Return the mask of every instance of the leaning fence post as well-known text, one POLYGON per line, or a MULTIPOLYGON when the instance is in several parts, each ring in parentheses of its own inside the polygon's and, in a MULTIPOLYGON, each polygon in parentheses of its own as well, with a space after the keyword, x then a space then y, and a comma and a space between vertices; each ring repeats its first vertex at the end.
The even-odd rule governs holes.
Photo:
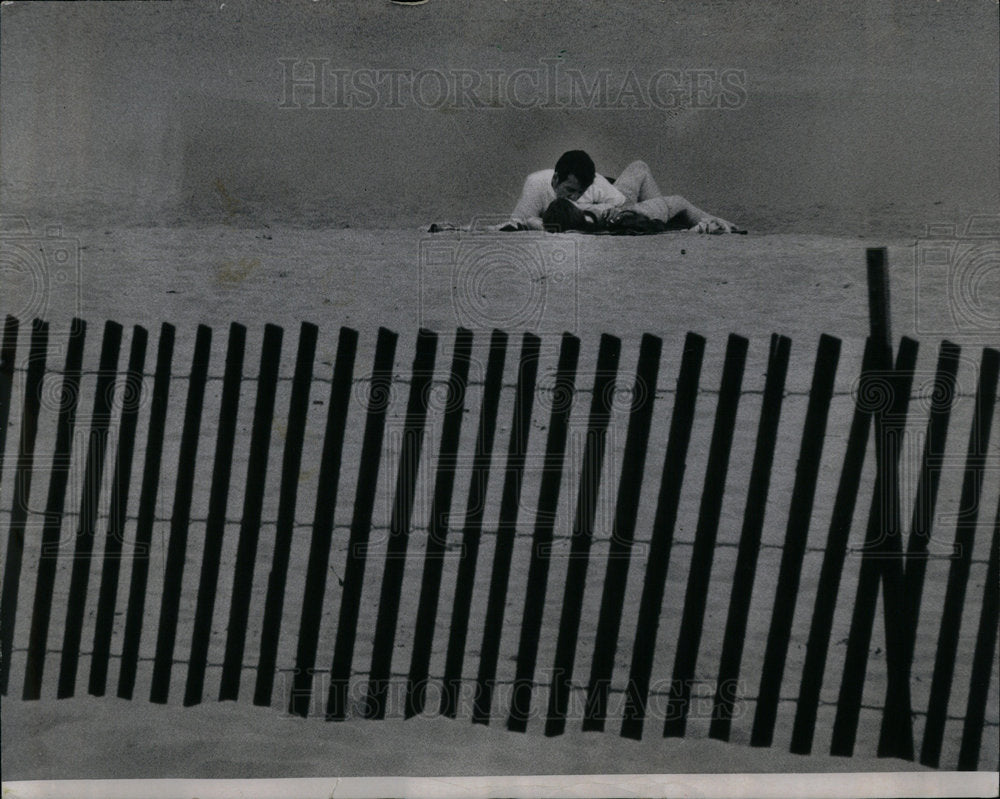
POLYGON ((105 695, 117 597, 133 459, 143 387, 143 375, 148 337, 147 330, 136 325, 133 329, 128 368, 122 394, 116 461, 114 465, 97 608, 88 690, 91 695, 100 696, 105 695))
POLYGON ((183 575, 184 571, 201 420, 210 354, 212 329, 199 324, 185 408, 185 413, 177 467, 177 476, 166 562, 163 578, 163 589, 157 634, 157 641, 150 696, 150 702, 165 704, 168 699, 179 615, 183 575))
POLYGON ((706 469, 677 644, 663 733, 664 737, 683 737, 685 730, 706 609, 715 544, 718 530, 749 342, 746 338, 732 334, 728 340, 706 469))
POLYGON ((547 737, 564 733, 584 598, 586 576, 593 536, 605 449, 607 429, 612 411, 612 392, 616 376, 621 344, 619 339, 604 334, 601 339, 581 469, 559 628, 556 645, 545 730, 547 737))
POLYGON ((255 563, 259 539, 268 458, 274 414, 276 388, 280 364, 283 328, 268 323, 265 327, 258 374, 256 399, 247 469, 243 508, 233 578, 226 645, 218 700, 237 700, 239 692, 255 563))
MULTIPOLYGON (((883 718, 882 733, 878 748, 879 756, 913 759, 913 738, 910 695, 910 663, 906 656, 906 639, 905 626, 898 623, 906 614, 901 523, 899 501, 899 461, 905 418, 898 415, 886 417, 876 413, 875 422, 877 469, 881 485, 880 498, 881 530, 879 551, 882 576, 888 682, 883 718)), ((871 337, 881 350, 882 368, 889 369, 892 361, 889 284, 886 248, 869 248, 867 252, 871 337)), ((899 375, 893 373, 892 378, 894 386, 900 384, 899 375)))
MULTIPOLYGON (((885 561, 884 557, 873 556, 873 550, 883 538, 880 509, 882 505, 881 489, 877 480, 872 494, 866 530, 859 575, 832 733, 830 754, 848 756, 853 754, 859 719, 870 645, 881 577, 880 570, 885 561)), ((918 348, 914 340, 905 337, 901 340, 893 370, 879 374, 877 370, 862 385, 861 392, 869 414, 874 418, 881 412, 899 420, 905 419, 909 404, 909 397, 918 348)), ((872 364, 877 362, 876 345, 872 342, 872 364)), ((897 447, 893 456, 898 460, 901 449, 897 447)))
POLYGON ((582 730, 604 731, 610 689, 623 612, 629 567, 633 545, 653 412, 662 347, 661 338, 647 334, 642 337, 632 397, 614 518, 609 545, 596 635, 593 649, 582 730))
POLYGON ((751 738, 751 746, 768 746, 772 743, 785 664, 790 643, 795 609, 820 466, 828 416, 839 358, 840 340, 823 334, 817 353, 791 499, 784 542, 761 672, 761 678, 751 738))
POLYGON ((154 383, 151 396, 151 402, 134 546, 132 552, 133 559, 117 694, 119 698, 129 699, 133 696, 137 673, 150 560, 150 552, 158 492, 168 403, 175 330, 173 326, 165 323, 161 327, 158 344, 154 383))
POLYGON ((368 396, 367 412, 343 582, 343 587, 326 708, 326 719, 331 720, 344 720, 348 714, 349 689, 361 602, 372 516, 378 485, 378 477, 386 417, 392 400, 392 376, 397 334, 385 328, 380 328, 377 339, 374 365, 368 396))
POLYGON ((46 508, 46 515, 42 536, 30 630, 23 693, 23 699, 36 699, 40 697, 41 682, 45 661, 48 632, 57 567, 57 557, 60 540, 65 498, 71 462, 86 326, 81 320, 74 320, 68 348, 58 402, 58 423, 46 508))
POLYGON ((647 707, 657 634, 682 487, 692 429, 705 343, 704 337, 688 332, 678 378, 653 527, 632 651, 629 677, 626 690, 621 736, 641 740, 647 707))
MULTIPOLYGON (((489 724, 491 706, 501 638, 526 455, 529 439, 538 365, 538 340, 525 334, 519 367, 498 524, 480 653, 480 659, 473 699, 472 719, 474 723, 489 724)), ((563 335, 560 357, 560 372, 563 364, 570 361, 568 384, 557 384, 553 404, 562 401, 571 405, 579 340, 567 333, 563 335)))
POLYGON ((941 474, 940 461, 945 449, 951 411, 956 391, 956 381, 961 349, 955 344, 944 340, 940 348, 928 422, 926 427, 919 479, 913 505, 913 512, 906 556, 905 579, 907 606, 907 637, 906 660, 912 662, 928 558, 928 547, 933 529, 941 474))
POLYGON ((210 643, 226 521, 226 513, 232 468, 246 338, 246 327, 233 322, 230 327, 210 492, 208 515, 204 535, 201 567, 184 700, 185 705, 190 706, 201 702, 210 643))
POLYGON ((433 374, 437 341, 436 333, 422 328, 418 333, 416 352, 411 372, 411 382, 397 469, 397 477, 390 521, 389 537, 384 563, 364 714, 367 718, 380 719, 385 717, 392 662, 416 487, 419 471, 429 395, 433 374))
MULTIPOLYGON (((867 530, 859 583, 831 748, 831 754, 849 755, 853 752, 872 618, 880 581, 883 588, 888 688, 883 713, 883 730, 877 754, 913 759, 912 723, 910 716, 909 664, 906 660, 905 608, 898 481, 898 459, 917 347, 912 341, 904 359, 906 340, 901 344, 895 370, 892 366, 892 354, 888 274, 885 248, 869 248, 867 252, 871 341, 875 370, 884 376, 889 402, 874 412, 876 463, 876 477, 871 516, 867 530)), ((862 376, 868 382, 872 376, 862 376)))
POLYGON ((23 557, 25 530, 30 496, 35 448, 48 341, 48 323, 36 319, 33 324, 21 419, 21 426, 11 514, 3 573, 2 593, 0 597, 0 694, 7 695, 21 570, 23 557))
POLYGON ((787 337, 774 334, 771 339, 767 371, 738 552, 731 589, 709 733, 710 737, 722 740, 729 740, 733 717, 736 713, 737 691, 761 540, 790 354, 791 341, 787 337))
POLYGON ((101 568, 101 585, 98 590, 97 607, 97 619, 94 625, 94 653, 90 659, 90 676, 87 691, 95 696, 103 696, 107 686, 109 660, 111 656, 111 636, 114 630, 115 604, 118 598, 118 581, 121 565, 129 490, 132 480, 132 458, 135 452, 135 435, 139 420, 139 412, 142 402, 142 371, 146 361, 146 345, 149 337, 145 328, 136 325, 132 330, 132 341, 121 401, 122 410, 118 428, 118 448, 112 473, 111 498, 108 504, 108 528, 104 538, 104 562, 101 568))
POLYGON ((8 315, 5 321, 3 342, 0 348, 0 482, 4 474, 2 468, 6 444, 7 429, 10 407, 10 398, 12 390, 15 358, 19 325, 19 321, 16 317, 8 315))
POLYGON ((955 534, 955 551, 951 560, 941 621, 920 759, 923 765, 938 767, 947 718, 947 710, 955 668, 959 635, 978 521, 987 452, 995 406, 1000 364, 1000 351, 984 348, 975 400, 975 410, 969 437, 967 457, 955 534))
POLYGON ((330 553, 333 536, 333 521, 336 508, 348 413, 351 403, 351 389, 358 346, 358 331, 342 326, 337 343, 337 356, 333 366, 333 380, 330 385, 330 397, 326 415, 326 430, 323 434, 323 453, 320 460, 315 509, 309 545, 309 559, 306 566, 306 582, 302 592, 302 610, 299 616, 299 639, 295 651, 295 671, 292 680, 292 694, 288 704, 289 712, 304 717, 309 713, 313 690, 313 678, 320 628, 323 618, 323 598, 326 592, 326 579, 330 569, 330 553))
POLYGON ((473 332, 460 327, 456 332, 454 352, 442 425, 433 497, 429 513, 428 532, 414 632, 405 704, 405 717, 409 718, 420 714, 424 710, 431 654, 450 524, 450 516, 463 417, 466 411, 466 395, 473 340, 473 332))
POLYGON ((997 640, 998 608, 1000 597, 1000 561, 1000 502, 998 504, 993 530, 976 643, 969 684, 969 691, 958 764, 958 770, 974 770, 978 768, 980 749, 992 669, 997 640))
POLYGON ((264 607, 253 703, 259 706, 270 706, 273 691, 290 553, 294 530, 296 505, 304 438, 318 331, 316 325, 304 321, 300 327, 299 339, 288 413, 288 422, 282 457, 281 479, 275 536, 264 607))
POLYGON ((352 380, 358 341, 357 330, 341 326, 333 372, 321 460, 300 620, 293 685, 288 712, 304 717, 308 714, 313 692, 313 677, 323 609, 340 475, 343 457, 343 447, 351 399, 352 380))
POLYGON ((122 332, 121 325, 108 321, 105 326, 91 424, 87 439, 88 447, 81 501, 63 640, 57 696, 61 698, 74 695, 82 633, 98 514, 98 506, 112 413, 112 405, 122 332))
MULTIPOLYGON (((446 652, 440 711, 441 716, 452 718, 457 716, 463 664, 482 528, 482 523, 491 464, 508 338, 502 330, 494 330, 491 336, 490 349, 483 388, 480 415, 466 505, 466 510, 461 542, 461 555, 452 603, 451 621, 446 652)), ((523 337, 521 361, 523 371, 526 364, 537 359, 540 340, 528 332, 523 337)))
POLYGON ((540 635, 548 578, 551 546, 560 493, 568 425, 571 411, 579 349, 579 339, 563 336, 553 391, 547 438, 529 562, 515 674, 507 726, 510 731, 526 731, 529 714, 540 635))
MULTIPOLYGON (((791 738, 790 752, 805 754, 811 753, 823 679, 825 670, 838 594, 864 464, 871 424, 871 413, 867 408, 864 393, 859 391, 857 395, 826 541, 824 555, 816 591, 791 738)), ((866 342, 861 367, 862 374, 872 371, 873 348, 869 337, 866 342)))

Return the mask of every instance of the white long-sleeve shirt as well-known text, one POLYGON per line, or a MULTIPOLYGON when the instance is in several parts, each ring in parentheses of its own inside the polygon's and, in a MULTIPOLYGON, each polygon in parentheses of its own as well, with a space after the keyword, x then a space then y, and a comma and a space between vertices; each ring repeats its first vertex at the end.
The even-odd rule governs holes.
MULTIPOLYGON (((543 229, 542 215, 550 203, 557 198, 551 184, 555 172, 552 168, 531 173, 526 179, 520 198, 511 216, 511 222, 523 224, 530 228, 539 230, 543 229)), ((580 208, 600 215, 607 210, 625 203, 627 198, 602 176, 598 174, 592 183, 574 203, 580 208)))

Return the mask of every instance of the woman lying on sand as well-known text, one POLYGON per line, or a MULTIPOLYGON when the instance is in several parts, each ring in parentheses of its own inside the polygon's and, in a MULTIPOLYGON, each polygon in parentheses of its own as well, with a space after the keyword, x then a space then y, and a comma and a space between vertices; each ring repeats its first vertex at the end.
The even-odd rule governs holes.
POLYGON ((556 163, 555 169, 536 172, 527 177, 520 199, 508 223, 499 228, 503 231, 555 229, 597 232, 660 232, 664 230, 684 229, 704 233, 744 232, 729 222, 704 212, 679 195, 663 196, 647 165, 641 161, 633 161, 614 181, 597 174, 593 161, 585 151, 576 150, 564 153, 556 163))
POLYGON ((701 233, 721 234, 726 233, 747 233, 724 220, 704 214, 681 197, 657 197, 631 206, 614 208, 599 214, 589 210, 583 210, 566 198, 556 198, 546 209, 542 216, 543 228, 551 232, 579 231, 583 232, 628 235, 637 235, 678 230, 701 233))

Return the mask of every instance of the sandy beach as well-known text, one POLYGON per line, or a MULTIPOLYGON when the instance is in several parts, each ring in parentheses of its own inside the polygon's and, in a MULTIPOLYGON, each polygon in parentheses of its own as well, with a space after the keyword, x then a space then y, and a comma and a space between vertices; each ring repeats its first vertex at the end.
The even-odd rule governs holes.
MULTIPOLYGON (((940 342, 962 347, 910 684, 918 748, 927 715, 983 349, 999 347, 1000 141, 996 4, 850 3, 843 7, 738 3, 484 3, 472 8, 447 0, 407 9, 385 2, 122 4, 3 4, 4 71, 0 73, 3 229, 0 313, 20 319, 0 495, 0 556, 6 560, 32 318, 49 321, 49 343, 8 691, 2 702, 4 779, 740 772, 904 771, 921 766, 876 755, 886 684, 884 611, 877 607, 854 758, 828 756, 861 558, 849 551, 840 585, 811 756, 788 754, 804 652, 869 329, 866 247, 887 248, 893 339, 920 342, 899 474, 904 523, 913 506, 940 342), (431 404, 418 469, 411 536, 403 577, 387 721, 358 717, 370 662, 417 330, 438 334, 432 387, 443 395, 460 326, 474 335, 459 453, 473 452, 492 329, 510 335, 462 676, 472 681, 479 663, 522 333, 540 335, 539 391, 531 424, 497 672, 500 687, 514 678, 560 336, 579 337, 580 357, 544 607, 532 710, 526 735, 504 730, 505 690, 496 692, 491 726, 472 725, 467 704, 456 719, 402 717, 442 422, 442 403, 431 404), (657 704, 640 743, 617 736, 685 336, 703 335, 706 346, 653 667, 654 697, 664 698, 674 663, 728 336, 745 336, 748 346, 695 676, 696 700, 684 739, 663 739, 657 704), (118 370, 124 372, 135 325, 149 333, 106 698, 86 697, 103 544, 94 548, 74 699, 55 699, 102 329, 108 319, 125 327, 118 370), (287 711, 314 510, 325 491, 338 492, 316 664, 328 670, 334 649, 376 340, 381 327, 398 334, 352 671, 350 721, 323 723, 324 681, 316 680, 311 719, 291 718, 287 711), (608 176, 643 157, 664 187, 751 229, 747 236, 664 235, 631 237, 489 232, 514 207, 523 177, 572 147, 585 147, 608 176), (582 733, 579 723, 628 428, 628 398, 644 333, 663 341, 606 733, 582 733), (748 746, 820 335, 837 337, 840 347, 772 747, 748 746), (791 338, 791 353, 730 744, 707 737, 773 333, 791 338), (604 334, 622 341, 577 648, 569 729, 557 739, 542 735, 599 348, 604 334), (263 331, 268 323, 284 330, 239 702, 218 702, 263 331), (318 328, 272 707, 251 705, 265 591, 273 552, 296 347, 303 322, 318 328), (245 325, 247 338, 203 705, 182 708, 211 485, 229 326, 245 325), (20 700, 57 426, 59 382, 72 317, 88 324, 40 701, 20 700), (135 699, 112 699, 118 676, 156 349, 162 324, 175 326, 176 339, 135 699), (148 702, 196 328, 213 329, 169 700, 165 707, 148 702), (358 343, 339 483, 320 486, 319 467, 340 328, 358 331, 358 343), (428 233, 432 221, 475 226, 476 231, 428 233), (669 103, 652 90, 670 84, 669 103)), ((956 768, 1000 486, 1000 423, 992 419, 941 758, 944 770, 956 768)), ((460 557, 446 557, 430 665, 431 684, 441 681, 460 557)), ((998 770, 1000 666, 993 658, 978 769, 998 770)), ((848 546, 862 545, 875 476, 871 441, 848 546)), ((456 466, 450 545, 456 545, 472 468, 465 456, 456 466)), ((111 467, 102 479, 97 534, 104 538, 111 467)), ((110 459, 118 442, 117 417, 108 439, 110 459)))
MULTIPOLYGON (((352 504, 377 326, 399 331, 388 430, 402 425, 416 328, 440 331, 441 349, 433 380, 444 387, 455 326, 466 324, 476 333, 462 449, 471 452, 491 318, 474 316, 475 309, 534 314, 530 327, 542 335, 541 383, 554 375, 560 330, 581 337, 581 365, 570 429, 583 436, 599 333, 610 332, 623 340, 619 382, 629 385, 642 333, 662 335, 664 348, 626 606, 637 607, 682 341, 690 330, 707 338, 705 364, 659 638, 663 643, 653 682, 667 680, 678 629, 727 333, 746 333, 750 345, 699 662, 710 701, 740 529, 766 366, 768 329, 791 337, 793 348, 744 666, 732 741, 746 747, 773 597, 768 576, 777 572, 795 470, 781 467, 797 457, 819 331, 838 336, 842 345, 801 589, 775 747, 724 757, 733 770, 839 770, 841 761, 821 755, 828 746, 860 558, 847 558, 820 711, 814 758, 796 758, 786 751, 811 610, 854 399, 867 320, 863 259, 867 240, 812 236, 701 237, 681 233, 641 239, 535 234, 499 240, 495 234, 217 227, 90 230, 79 238, 87 269, 79 313, 87 320, 112 319, 127 326, 142 324, 158 335, 151 307, 178 328, 172 389, 145 624, 155 629, 174 495, 174 469, 181 437, 184 385, 198 323, 214 328, 178 636, 175 657, 183 665, 190 643, 219 408, 228 319, 248 326, 245 376, 255 374, 264 320, 286 329, 272 443, 272 460, 283 448, 298 322, 313 321, 320 331, 296 515, 296 527, 272 712, 250 706, 260 628, 250 627, 238 725, 253 722, 259 741, 288 727, 287 706, 312 513, 316 499, 327 390, 339 324, 359 329, 358 357, 318 655, 320 665, 331 658, 352 504), (573 252, 575 285, 545 304, 510 280, 478 282, 484 305, 455 303, 455 268, 421 262, 422 247, 455 249, 462 264, 499 246, 525 267, 535 258, 552 282, 566 271, 552 254, 573 252), (838 303, 815 301, 810 316, 801 314, 802 297, 837 294, 838 303), (777 276, 787 292, 760 291, 777 276), (611 285, 644 287, 631 297, 611 285)), ((421 724, 417 739, 447 747, 455 726, 469 729, 469 706, 450 724, 437 717, 402 723, 401 702, 412 637, 441 414, 432 409, 419 475, 388 716, 393 726, 386 752, 421 724)), ((54 701, 60 639, 54 629, 41 704, 5 701, 15 735, 4 735, 5 763, 13 776, 41 776, 61 737, 40 761, 26 734, 75 736, 73 724, 52 724, 63 711, 83 720, 99 700, 54 701)), ((352 715, 360 712, 376 614, 399 449, 390 437, 383 453, 356 652, 352 715)), ((512 680, 540 471, 529 469, 523 495, 498 681, 512 680)), ((184 665, 173 670, 170 707, 146 706, 156 637, 145 635, 134 703, 111 700, 107 725, 145 740, 146 711, 199 726, 178 704, 184 692, 184 665)), ((949 562, 942 549, 930 563, 913 678, 915 729, 919 740, 949 562)), ((944 758, 956 756, 986 565, 986 548, 975 551, 944 758)), ((874 760, 884 683, 881 609, 877 618, 856 753, 867 770, 896 769, 898 762, 874 760)), ((252 415, 252 383, 242 391, 221 574, 230 575, 235 559, 252 415)), ((905 508, 913 503, 935 346, 919 349, 915 402, 900 476, 905 508)), ((579 680, 586 676, 600 598, 600 555, 610 535, 614 493, 601 496, 577 665, 579 680)), ((959 369, 947 463, 963 463, 981 344, 970 335, 959 369)), ((893 326, 903 335, 918 335, 905 288, 914 278, 915 243, 887 241, 895 295, 893 326)), ((452 762, 501 764, 517 773, 523 737, 491 729, 486 738, 462 738, 469 753, 452 762), (499 762, 486 755, 507 739, 513 749, 499 762)), ((269 471, 250 618, 261 612, 277 512, 280 469, 269 471)), ((322 732, 309 746, 342 747, 344 773, 372 774, 383 761, 363 745, 361 761, 349 758, 339 728, 365 735, 371 724, 358 719, 322 732)), ((553 657, 566 561, 553 560, 538 663, 545 670, 553 657)), ((205 696, 217 695, 231 586, 224 576, 217 596, 205 696)), ((564 743, 539 738, 537 746, 553 749, 537 766, 557 774, 595 740, 572 723, 564 743)), ((557 547, 568 548, 581 451, 571 443, 556 526, 557 547)), ((459 558, 448 558, 430 673, 440 679, 459 558)), ((622 469, 628 402, 618 402, 609 430, 603 485, 613 486, 622 469)), ((645 740, 635 747, 608 731, 607 764, 620 760, 632 772, 662 742, 652 720, 645 740)), ((215 769, 189 754, 197 749, 182 730, 162 762, 172 776, 206 776, 215 769)), ((682 770, 715 769, 717 742, 707 742, 709 715, 692 714, 688 735, 711 749, 683 759, 682 770)), ((89 419, 101 326, 91 321, 78 417, 89 419)), ((512 340, 501 401, 498 443, 508 434, 515 376, 517 328, 510 324, 512 340)), ((471 618, 484 614, 494 537, 487 531, 479 559, 471 618)), ((962 471, 955 467, 943 475, 938 516, 946 521, 958 508, 962 471)), ((116 682, 130 560, 123 563, 109 686, 116 682)), ((615 684, 626 680, 634 614, 623 618, 615 684)), ((72 557, 58 565, 53 619, 65 614, 72 557)), ((529 464, 543 456, 546 406, 540 402, 529 440, 529 464)), ((463 516, 469 463, 459 463, 452 512, 456 530, 463 516)), ((111 749, 85 755, 96 778, 120 767, 111 749)), ((22 680, 27 623, 16 629, 11 684, 22 680)), ((990 769, 998 717, 988 708, 981 765, 990 769)), ((71 486, 64 522, 64 552, 70 550, 79 499, 71 486)), ((493 478, 487 500, 486 531, 498 523, 501 479, 493 478)), ((56 430, 51 408, 40 425, 38 452, 51 451, 56 430)), ((851 543, 860 546, 869 494, 861 493, 851 543)), ((981 524, 999 500, 996 482, 984 482, 981 524)), ((478 637, 473 628, 464 671, 471 679, 478 664, 478 637)), ((53 368, 58 368, 66 327, 52 324, 53 368)), ((1000 469, 1000 430, 993 429, 987 469, 1000 469)), ((198 708, 222 732, 226 706, 198 708)), ((948 308, 939 306, 923 317, 926 324, 946 324, 948 308)), ((543 715, 547 693, 543 670, 533 707, 543 715)), ((91 641, 96 608, 88 602, 83 641, 91 641)), ((40 514, 46 485, 40 471, 32 492, 40 514)), ((316 683, 312 711, 322 715, 325 682, 316 683)), ((25 563, 38 561, 38 541, 28 536, 25 563)), ((10 507, 12 480, 0 485, 4 507, 10 507)), ((85 447, 75 448, 73 466, 82 473, 85 447)), ((529 740, 540 734, 541 715, 529 724, 529 740)), ((86 691, 86 648, 77 691, 86 691)), ((504 448, 498 444, 493 469, 502 470, 504 448)), ((610 713, 621 715, 621 694, 614 694, 610 713)), ((31 600, 31 580, 23 583, 22 606, 31 600)), ((133 489, 129 511, 133 525, 139 498, 133 489)), ((70 776, 83 754, 59 772, 70 776)), ((151 355, 143 390, 151 391, 151 355)), ((328 729, 318 720, 302 731, 328 729)), ((504 715, 501 690, 494 711, 504 715)), ((574 762, 589 769, 590 755, 574 762)))

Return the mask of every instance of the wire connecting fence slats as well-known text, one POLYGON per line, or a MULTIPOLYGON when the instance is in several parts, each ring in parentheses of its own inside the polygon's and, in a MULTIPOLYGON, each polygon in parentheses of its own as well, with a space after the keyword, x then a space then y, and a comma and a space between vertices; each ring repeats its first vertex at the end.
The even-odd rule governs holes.
POLYGON ((218 700, 238 700, 245 680, 253 681, 252 703, 333 720, 438 714, 486 725, 501 717, 512 732, 538 724, 547 736, 619 725, 619 735, 640 740, 648 721, 661 722, 664 737, 684 737, 696 712, 713 738, 773 747, 783 718, 791 719, 790 752, 813 753, 822 712, 832 715, 829 752, 850 757, 878 714, 876 754, 971 770, 990 760, 997 721, 989 709, 998 637, 1000 520, 990 446, 1000 381, 1000 351, 986 347, 975 363, 953 342, 941 342, 932 379, 916 386, 918 342, 903 336, 892 353, 885 252, 868 252, 871 327, 853 397, 839 392, 841 340, 823 334, 816 349, 801 429, 783 423, 792 341, 771 336, 762 391, 744 386, 751 341, 729 335, 718 377, 702 380, 707 340, 689 332, 678 354, 653 335, 642 336, 633 374, 621 368, 622 340, 602 334, 591 375, 580 337, 563 334, 552 374, 542 372, 542 338, 526 332, 506 383, 508 333, 493 329, 477 362, 475 331, 459 328, 447 342, 421 328, 410 365, 395 367, 398 333, 379 328, 369 372, 358 369, 360 332, 341 327, 331 375, 314 375, 320 329, 302 323, 292 377, 282 376, 283 328, 265 325, 255 375, 243 372, 251 334, 241 324, 230 325, 220 393, 209 392, 212 329, 199 325, 187 374, 174 373, 175 328, 162 324, 151 374, 145 374, 149 334, 132 328, 127 366, 118 369, 125 331, 110 320, 88 368, 85 322, 73 319, 66 341, 51 342, 48 323, 6 317, 0 351, 0 466, 8 464, 10 505, 0 601, 0 690, 19 678, 25 701, 45 697, 47 659, 59 656, 55 698, 74 697, 80 670, 89 668, 87 691, 102 697, 117 676, 117 696, 165 703, 183 682, 182 705, 200 704, 218 679, 218 700), (961 461, 945 453, 959 399, 972 398, 971 427, 961 461), (302 523, 306 453, 321 443, 311 524, 302 523), (761 394, 752 453, 742 453, 741 398, 761 394), (911 669, 931 669, 931 680, 912 709, 911 669), (787 509, 783 537, 765 537, 774 508, 787 509), (45 502, 31 501, 33 475, 48 471, 45 502), (926 419, 917 419, 910 398, 931 387, 926 419), (941 515, 945 489, 960 489, 957 514, 941 515), (684 485, 689 459, 705 469, 700 486, 684 485), (760 565, 764 546, 781 549, 774 573, 760 565), (678 361, 674 385, 659 386, 665 359, 678 361), (656 488, 645 485, 651 457, 664 459, 656 488), (721 547, 734 549, 732 575, 715 562, 721 547), (742 520, 738 541, 719 536, 734 517, 742 520), (283 434, 280 469, 272 468, 275 429, 283 434), (439 352, 451 352, 446 378, 435 377, 439 352), (350 497, 341 485, 344 469, 358 469, 350 497), (975 393, 959 389, 968 370, 976 373, 975 393), (376 502, 385 494, 388 525, 376 518, 376 502), (281 631, 288 610, 298 615, 298 629, 281 631), (325 423, 311 418, 311 406, 326 403, 325 423), (465 480, 464 515, 451 517, 465 480), (34 583, 30 607, 20 600, 24 582, 34 583), (312 399, 315 383, 329 384, 328 398, 312 399), (855 516, 858 556, 848 559, 855 516), (272 490, 277 520, 264 518, 272 490), (903 440, 919 447, 905 464, 903 440), (243 491, 238 519, 229 498, 243 491), (843 432, 843 449, 823 446, 843 432), (728 509, 738 491, 742 516, 728 509), (789 486, 786 504, 773 485, 789 486), (912 719, 923 716, 917 742, 912 719))

